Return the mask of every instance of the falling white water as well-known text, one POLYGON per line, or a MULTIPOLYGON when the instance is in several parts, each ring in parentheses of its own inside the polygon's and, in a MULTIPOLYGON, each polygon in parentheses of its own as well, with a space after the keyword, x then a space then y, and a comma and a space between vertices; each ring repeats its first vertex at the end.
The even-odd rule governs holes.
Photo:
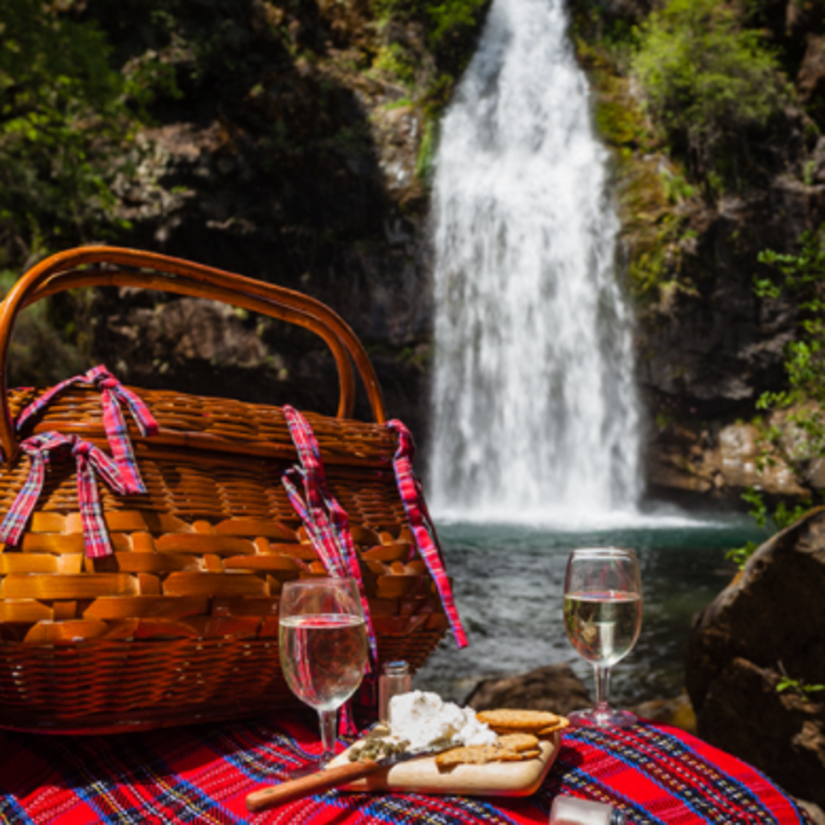
POLYGON ((568 22, 563 0, 494 0, 478 49, 443 120, 433 195, 436 317, 435 328, 434 431, 429 490, 435 510, 461 517, 533 519, 574 523, 633 513, 639 493, 638 446, 639 415, 633 372, 631 316, 616 282, 614 267, 618 220, 607 188, 606 153, 594 134, 587 81, 576 63, 567 35, 568 22))

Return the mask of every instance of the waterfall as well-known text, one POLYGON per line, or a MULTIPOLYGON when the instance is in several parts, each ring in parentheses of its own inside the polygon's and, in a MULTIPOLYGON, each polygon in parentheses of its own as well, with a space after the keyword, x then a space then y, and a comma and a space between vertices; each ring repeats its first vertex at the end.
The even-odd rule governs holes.
POLYGON ((461 517, 536 519, 569 523, 634 511, 639 494, 639 409, 633 377, 632 318, 615 278, 616 238, 619 224, 608 188, 607 153, 595 137, 586 78, 576 63, 567 35, 568 22, 563 0, 494 0, 477 50, 443 120, 433 190, 433 229, 436 315, 433 396, 434 429, 430 459, 429 493, 435 510, 461 517))

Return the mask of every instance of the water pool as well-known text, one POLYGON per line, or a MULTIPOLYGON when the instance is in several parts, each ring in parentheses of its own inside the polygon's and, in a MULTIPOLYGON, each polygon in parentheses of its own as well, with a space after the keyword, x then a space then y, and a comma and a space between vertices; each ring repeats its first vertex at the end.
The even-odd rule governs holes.
POLYGON ((646 522, 573 531, 544 526, 438 521, 439 531, 459 610, 469 638, 469 647, 459 651, 449 633, 415 678, 414 687, 436 691, 449 700, 462 702, 480 678, 518 674, 549 663, 568 662, 593 692, 592 667, 576 655, 567 640, 562 621, 562 592, 567 555, 573 547, 613 545, 632 547, 638 552, 642 575, 644 604, 642 633, 633 651, 614 667, 610 695, 618 703, 629 705, 650 699, 675 696, 682 691, 684 676, 684 648, 693 616, 711 601, 737 571, 734 565, 724 559, 726 550, 750 540, 763 541, 770 533, 758 530, 746 515, 716 516, 708 517, 650 519, 646 522))

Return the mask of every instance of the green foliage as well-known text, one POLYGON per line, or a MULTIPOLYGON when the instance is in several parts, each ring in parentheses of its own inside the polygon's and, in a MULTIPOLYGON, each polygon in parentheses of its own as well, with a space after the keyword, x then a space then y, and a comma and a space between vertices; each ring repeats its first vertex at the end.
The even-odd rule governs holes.
MULTIPOLYGON (((816 231, 806 231, 799 237, 800 251, 794 254, 779 253, 766 249, 757 257, 761 263, 772 268, 779 277, 755 276, 754 291, 760 298, 777 300, 787 291, 792 295, 798 309, 798 337, 787 344, 784 352, 788 389, 764 392, 757 401, 757 408, 769 412, 786 411, 784 428, 758 422, 764 446, 756 464, 760 472, 777 461, 777 455, 803 480, 807 469, 814 460, 825 458, 825 420, 822 411, 825 406, 825 327, 822 320, 825 287, 825 224, 816 231)), ((792 508, 781 501, 771 516, 776 529, 782 530, 796 521, 814 505, 811 499, 802 499, 792 508)), ((751 504, 750 514, 761 529, 768 520, 768 509, 760 492, 750 489, 742 497, 751 504)), ((750 543, 744 547, 731 550, 726 557, 743 566, 756 548, 750 543)))
POLYGON ((462 71, 471 53, 470 42, 477 34, 486 8, 491 0, 373 0, 373 7, 378 17, 386 23, 394 20, 402 24, 413 23, 422 27, 428 48, 432 51, 439 67, 454 77, 462 71))
POLYGON ((803 701, 809 701, 809 693, 825 690, 825 685, 820 684, 806 685, 800 680, 791 679, 784 676, 776 686, 776 692, 780 693, 788 689, 791 689, 799 694, 803 701))
POLYGON ((0 265, 18 265, 45 250, 103 234, 114 200, 108 185, 106 162, 110 160, 108 149, 128 131, 128 113, 124 104, 125 85, 122 75, 108 65, 109 48, 101 32, 92 23, 81 23, 42 0, 5 0, 0 6, 0 213, 0 265))
POLYGON ((661 174, 663 188, 668 199, 673 204, 677 204, 683 200, 692 198, 696 193, 695 189, 681 174, 661 174))
POLYGON ((431 179, 434 168, 434 164, 438 139, 437 138, 437 125, 432 119, 428 119, 425 123, 421 142, 416 164, 416 171, 419 178, 423 181, 427 182, 431 179))
POLYGON ((411 87, 415 80, 415 65, 404 48, 399 43, 392 43, 380 48, 372 64, 373 70, 397 80, 406 87, 411 87))
MULTIPOLYGON (((750 488, 740 497, 752 506, 749 513, 761 530, 765 527, 768 517, 768 509, 761 494, 756 489, 750 488)), ((753 541, 748 541, 744 546, 733 548, 726 553, 725 558, 735 563, 741 571, 744 567, 759 545, 753 541)))
POLYGON ((748 561, 759 546, 757 542, 748 540, 745 545, 737 548, 733 548, 726 552, 725 559, 734 562, 740 570, 744 569, 748 561))
POLYGON ((488 0, 413 0, 375 0, 374 5, 379 15, 383 17, 395 17, 402 20, 417 20, 425 25, 428 41, 435 50, 444 44, 449 38, 477 26, 480 11, 487 5, 488 0))
MULTIPOLYGON (((110 185, 119 172, 129 172, 122 159, 132 142, 134 130, 159 90, 172 97, 176 92, 174 76, 155 52, 147 52, 120 71, 111 63, 112 51, 105 35, 95 22, 80 15, 86 4, 70 0, 4 0, 0 5, 0 256, 0 295, 4 294, 23 269, 58 249, 110 238, 129 225, 115 217, 116 198, 110 185)), ((94 321, 88 299, 65 293, 24 310, 15 325, 10 354, 10 383, 47 385, 88 367, 88 352, 94 321)))
POLYGON ((379 19, 379 27, 384 41, 373 57, 371 71, 409 90, 404 102, 419 108, 422 116, 423 130, 416 165, 417 178, 426 185, 430 182, 437 141, 437 122, 450 97, 456 80, 472 53, 472 42, 480 29, 484 13, 491 0, 372 0, 372 9, 379 19))
POLYGON ((821 684, 807 684, 801 679, 794 679, 789 676, 782 662, 778 662, 778 667, 782 676, 775 689, 777 693, 781 693, 790 690, 794 692, 805 702, 811 701, 809 694, 819 692, 825 690, 825 685, 821 684))
POLYGON ((791 508, 787 507, 785 502, 780 502, 774 511, 772 519, 777 529, 782 530, 796 522, 812 508, 813 504, 812 499, 802 499, 791 508))
MULTIPOLYGON (((813 459, 825 457, 825 420, 822 411, 825 406, 825 324, 822 319, 825 301, 825 225, 814 231, 806 231, 800 238, 800 251, 795 254, 782 254, 768 249, 760 253, 758 261, 773 268, 781 278, 755 277, 755 292, 759 297, 777 299, 787 292, 794 298, 798 311, 798 333, 796 339, 787 344, 784 352, 788 389, 762 393, 756 407, 765 410, 791 410, 787 415, 787 421, 793 427, 795 436, 789 446, 778 427, 766 428, 763 433, 765 439, 797 473, 801 474, 813 459)), ((772 457, 768 454, 762 462, 769 462, 772 457)))
POLYGON ((748 513, 754 520, 758 528, 763 529, 766 525, 768 514, 768 510, 762 495, 757 490, 750 488, 740 497, 752 506, 748 513))
POLYGON ((780 112, 786 93, 779 78, 777 61, 763 43, 759 32, 741 28, 732 9, 717 0, 670 0, 665 7, 652 13, 639 29, 639 48, 631 61, 632 70, 642 86, 648 110, 664 131, 676 152, 685 156, 693 172, 703 176, 710 172, 717 173, 716 189, 722 181, 735 181, 742 173, 740 166, 748 151, 748 137, 762 129, 780 112))
MULTIPOLYGON (((750 488, 740 497, 751 505, 749 514, 760 529, 764 529, 770 519, 777 530, 782 530, 794 523, 811 509, 813 505, 812 499, 802 499, 792 507, 788 507, 785 502, 780 502, 771 514, 762 494, 754 488, 750 488)), ((759 546, 755 541, 748 541, 744 546, 730 549, 726 554, 724 558, 735 563, 740 569, 744 569, 747 562, 759 546)))

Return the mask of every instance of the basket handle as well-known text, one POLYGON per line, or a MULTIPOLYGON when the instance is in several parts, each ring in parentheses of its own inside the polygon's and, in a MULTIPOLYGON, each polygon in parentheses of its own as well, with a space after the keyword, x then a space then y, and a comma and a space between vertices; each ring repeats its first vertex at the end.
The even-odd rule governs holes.
POLYGON ((338 371, 340 392, 337 416, 343 418, 351 417, 354 405, 355 387, 351 357, 365 386, 374 419, 378 424, 386 421, 384 402, 374 369, 360 341, 348 325, 333 310, 315 299, 292 290, 203 265, 156 253, 113 247, 89 246, 58 253, 35 265, 17 281, 0 305, 0 445, 7 460, 12 460, 18 451, 18 441, 10 414, 8 399, 8 358, 14 321, 22 309, 48 296, 67 289, 92 286, 134 286, 212 299, 258 312, 304 327, 319 335, 331 349, 338 371), (73 269, 87 264, 109 264, 133 269, 73 269))

